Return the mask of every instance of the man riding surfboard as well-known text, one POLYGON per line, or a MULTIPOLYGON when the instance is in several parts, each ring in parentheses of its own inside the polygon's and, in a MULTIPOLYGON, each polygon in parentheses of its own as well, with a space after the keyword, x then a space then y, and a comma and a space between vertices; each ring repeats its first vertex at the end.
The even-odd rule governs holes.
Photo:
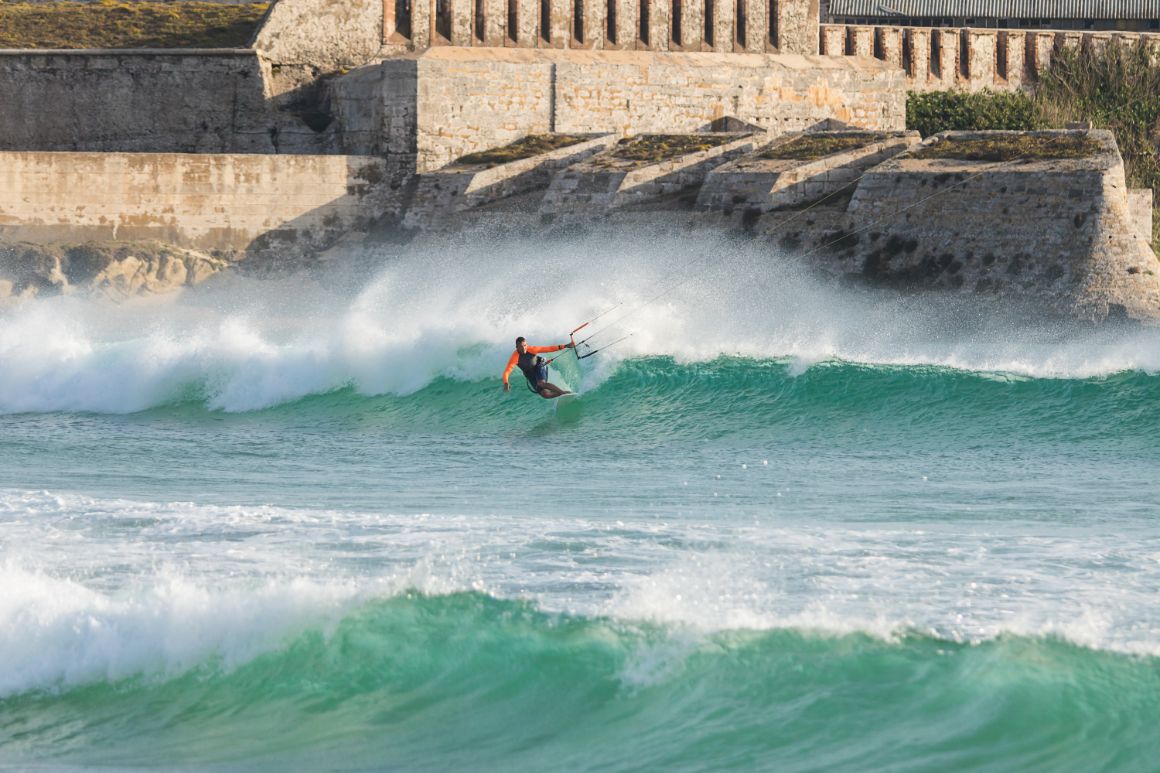
POLYGON ((523 336, 516 338, 515 344, 516 348, 510 357, 503 375, 503 387, 505 392, 510 391, 509 375, 518 366, 528 381, 530 389, 545 399, 552 399, 572 393, 548 382, 548 367, 543 358, 535 355, 559 351, 573 347, 572 343, 550 346, 529 346, 523 336))

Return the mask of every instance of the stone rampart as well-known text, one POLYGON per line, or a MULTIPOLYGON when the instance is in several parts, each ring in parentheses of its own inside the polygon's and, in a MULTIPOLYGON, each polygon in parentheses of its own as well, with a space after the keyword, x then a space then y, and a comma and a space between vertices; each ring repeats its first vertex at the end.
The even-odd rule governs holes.
POLYGON ((0 150, 240 153, 317 152, 331 140, 293 116, 274 110, 267 100, 261 59, 251 50, 156 50, 0 51, 0 150))
MULTIPOLYGON (((869 281, 901 286, 932 287, 1046 300, 1060 312, 1098 319, 1119 313, 1154 319, 1160 311, 1160 262, 1131 220, 1122 162, 1110 131, 1036 133, 1032 135, 1089 137, 1099 143, 1103 151, 1081 158, 1028 158, 997 162, 901 155, 870 170, 859 183, 847 211, 853 229, 834 238, 834 250, 847 273, 859 273, 869 281)), ((977 134, 958 132, 938 135, 925 143, 1010 135, 1015 132, 977 134)))
POLYGON ((986 89, 1004 91, 1024 89, 1034 82, 1049 68, 1053 54, 1062 48, 1083 47, 1098 48, 1109 45, 1151 45, 1160 56, 1160 34, 1150 33, 1100 31, 1096 32, 1000 29, 873 26, 831 24, 820 27, 820 53, 829 56, 872 57, 905 71, 907 90, 922 91, 958 89, 972 91, 986 89))
MULTIPOLYGON (((543 235, 546 225, 578 226, 611 234, 648 230, 721 229, 736 236, 761 239, 772 251, 842 280, 904 291, 935 291, 976 296, 985 307, 1022 306, 1055 315, 1098 322, 1111 318, 1160 322, 1160 264, 1132 211, 1119 152, 1110 131, 946 133, 862 171, 852 194, 793 204, 769 211, 736 203, 748 199, 745 179, 721 174, 716 207, 692 207, 692 195, 704 170, 695 152, 669 160, 697 173, 666 187, 649 185, 666 179, 659 165, 631 161, 641 155, 633 150, 610 159, 609 151, 556 173, 548 191, 458 213, 455 223, 436 224, 436 229, 497 226, 543 235), (648 177, 640 198, 618 201, 632 171, 648 177)), ((663 138, 662 146, 675 147, 673 138, 663 138)))
MULTIPOLYGON (((416 57, 384 61, 378 84, 381 108, 364 116, 380 123, 361 132, 375 144, 357 148, 357 153, 416 154, 419 173, 435 170, 466 154, 506 144, 527 135, 554 132, 574 134, 613 133, 620 135, 706 131, 730 117, 775 134, 818 127, 834 121, 861 128, 887 130, 903 129, 905 110, 902 74, 879 62, 764 54, 691 54, 595 51, 526 51, 511 49, 434 48, 416 57)), ((348 133, 361 130, 347 123, 348 133)))
POLYGON ((11 152, 0 152, 0 241, 52 242, 153 240, 200 249, 239 250, 254 246, 255 240, 290 243, 299 248, 320 248, 341 235, 361 228, 392 206, 387 162, 377 158, 336 156, 11 152))

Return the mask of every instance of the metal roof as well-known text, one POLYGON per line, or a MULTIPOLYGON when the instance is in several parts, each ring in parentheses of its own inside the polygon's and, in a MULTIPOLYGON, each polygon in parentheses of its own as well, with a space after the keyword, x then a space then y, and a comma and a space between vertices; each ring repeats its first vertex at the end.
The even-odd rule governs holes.
POLYGON ((834 16, 891 17, 956 17, 1013 19, 1160 19, 1160 0, 829 0, 829 13, 834 16))

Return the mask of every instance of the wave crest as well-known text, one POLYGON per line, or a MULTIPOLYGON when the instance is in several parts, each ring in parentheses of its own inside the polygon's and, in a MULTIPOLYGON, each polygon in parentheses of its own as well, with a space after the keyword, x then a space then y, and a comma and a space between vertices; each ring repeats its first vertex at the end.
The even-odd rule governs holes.
POLYGON ((622 360, 665 355, 685 364, 711 361, 722 356, 790 360, 796 374, 825 361, 906 366, 926 365, 1037 377, 1085 378, 1132 370, 1160 371, 1160 330, 1094 330, 1052 321, 1033 322, 1008 299, 985 301, 955 296, 903 296, 838 287, 768 253, 768 245, 709 236, 628 241, 594 238, 572 242, 494 240, 423 246, 327 268, 327 273, 276 281, 225 277, 183 295, 115 304, 105 300, 76 297, 38 299, 4 311, 0 335, 0 412, 85 411, 127 413, 188 400, 202 401, 209 409, 248 412, 347 387, 365 395, 408 395, 444 378, 466 382, 497 378, 517 333, 537 342, 562 342, 571 326, 619 303, 628 316, 615 312, 593 327, 613 323, 603 340, 632 331, 633 337, 592 361, 585 385, 602 383, 622 360))

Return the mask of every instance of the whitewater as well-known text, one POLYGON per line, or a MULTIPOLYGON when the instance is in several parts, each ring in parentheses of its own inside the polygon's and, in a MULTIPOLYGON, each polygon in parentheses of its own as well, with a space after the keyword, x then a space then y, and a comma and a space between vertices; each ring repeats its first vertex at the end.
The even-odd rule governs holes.
POLYGON ((225 274, 182 294, 116 302, 83 293, 27 300, 0 310, 0 768, 647 770, 651 769, 1142 770, 1160 754, 1160 528, 1160 329, 1054 321, 1007 298, 907 295, 819 278, 762 243, 710 235, 645 233, 539 240, 476 232, 442 241, 364 249, 311 272, 271 279, 225 274), (562 343, 573 326, 613 307, 594 327, 606 341, 633 336, 581 364, 568 354, 553 365, 553 380, 581 394, 561 407, 498 379, 518 334, 535 344, 562 343))

